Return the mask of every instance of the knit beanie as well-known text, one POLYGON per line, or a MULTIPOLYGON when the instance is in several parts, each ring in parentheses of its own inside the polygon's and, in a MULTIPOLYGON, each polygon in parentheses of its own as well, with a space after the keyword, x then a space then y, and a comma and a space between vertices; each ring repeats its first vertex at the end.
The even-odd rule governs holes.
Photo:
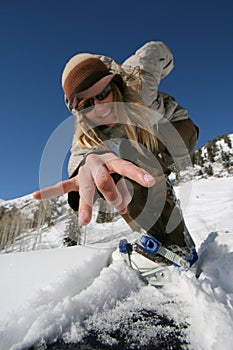
POLYGON ((91 54, 85 53, 74 55, 67 63, 63 71, 62 78, 62 87, 64 91, 66 97, 69 101, 71 95, 75 91, 79 98, 89 98, 94 96, 98 94, 113 80, 119 85, 123 84, 122 77, 118 74, 112 74, 107 67, 97 56, 91 54))

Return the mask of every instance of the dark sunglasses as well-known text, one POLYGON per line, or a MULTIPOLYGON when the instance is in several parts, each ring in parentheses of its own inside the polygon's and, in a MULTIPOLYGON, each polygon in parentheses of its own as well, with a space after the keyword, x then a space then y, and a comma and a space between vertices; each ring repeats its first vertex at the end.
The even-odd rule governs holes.
POLYGON ((74 109, 79 112, 81 112, 87 109, 88 107, 88 112, 92 110, 94 107, 94 100, 96 99, 100 101, 105 99, 109 94, 112 90, 112 86, 110 84, 106 86, 102 92, 95 96, 91 98, 85 100, 82 100, 74 99, 74 101, 72 109, 74 109), (83 103, 81 102, 83 101, 83 103))

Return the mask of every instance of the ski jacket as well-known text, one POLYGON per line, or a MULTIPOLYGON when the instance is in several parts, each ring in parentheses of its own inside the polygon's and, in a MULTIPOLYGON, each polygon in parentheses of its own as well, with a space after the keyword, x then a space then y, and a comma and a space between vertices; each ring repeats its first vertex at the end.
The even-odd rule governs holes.
POLYGON ((152 41, 147 43, 137 50, 135 54, 126 59, 122 65, 123 70, 128 70, 139 66, 141 79, 141 87, 140 96, 143 102, 149 107, 160 114, 161 118, 156 126, 159 144, 159 150, 163 160, 168 167, 174 163, 174 156, 176 159, 176 166, 178 161, 181 167, 185 165, 186 161, 187 151, 192 155, 198 138, 199 129, 190 118, 187 110, 178 104, 174 97, 166 93, 158 91, 160 81, 168 75, 174 67, 174 61, 173 56, 169 48, 162 42, 156 42, 152 41), (176 132, 172 131, 173 127, 176 129, 182 140, 176 137, 176 132), (172 150, 172 158, 169 151, 172 150), (185 143, 186 150, 183 148, 185 143))
MULTIPOLYGON (((127 85, 127 80, 130 76, 129 71, 138 70, 140 77, 140 89, 139 94, 144 104, 159 113, 160 118, 156 123, 155 130, 157 130, 159 146, 161 157, 168 167, 174 162, 169 150, 173 150, 173 156, 182 159, 188 154, 184 150, 183 143, 181 146, 179 140, 168 132, 168 125, 171 125, 177 130, 190 154, 193 152, 198 136, 198 129, 193 123, 188 114, 187 110, 185 109, 176 102, 175 98, 158 90, 159 84, 161 80, 170 73, 174 66, 173 56, 170 50, 164 43, 151 41, 147 43, 137 50, 134 54, 124 61, 120 67, 113 59, 105 56, 97 55, 108 67, 111 71, 121 73, 127 85)), ((68 166, 68 172, 70 177, 74 176, 76 170, 86 153, 91 150, 81 149, 77 146, 77 136, 74 134, 71 150, 71 154, 68 166)), ((112 138, 125 136, 120 135, 121 131, 115 129, 116 135, 111 135, 112 138)))

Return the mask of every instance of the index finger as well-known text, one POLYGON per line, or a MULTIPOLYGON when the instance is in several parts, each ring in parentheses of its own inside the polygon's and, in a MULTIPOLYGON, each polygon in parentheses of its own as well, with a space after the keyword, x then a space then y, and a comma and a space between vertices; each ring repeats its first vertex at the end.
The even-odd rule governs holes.
POLYGON ((73 191, 78 191, 78 185, 76 177, 71 179, 65 180, 56 184, 57 185, 50 186, 43 189, 35 192, 33 193, 33 197, 38 200, 48 199, 52 198, 57 197, 66 193, 73 191))
POLYGON ((105 165, 109 170, 109 171, 113 173, 115 172, 136 182, 145 187, 150 187, 154 185, 155 181, 154 177, 150 174, 144 169, 139 167, 131 162, 123 159, 117 158, 118 159, 113 159, 105 163, 105 165))

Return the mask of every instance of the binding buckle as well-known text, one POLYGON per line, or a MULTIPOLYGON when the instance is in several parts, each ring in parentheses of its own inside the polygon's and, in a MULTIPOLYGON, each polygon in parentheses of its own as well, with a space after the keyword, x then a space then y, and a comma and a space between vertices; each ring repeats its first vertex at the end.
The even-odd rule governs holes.
POLYGON ((120 253, 127 254, 130 256, 133 250, 140 254, 141 254, 151 260, 156 262, 159 256, 163 257, 169 261, 175 266, 187 270, 198 260, 198 256, 196 252, 195 248, 193 248, 190 254, 186 259, 173 252, 167 248, 163 247, 160 242, 156 240, 157 239, 148 235, 142 235, 140 240, 132 244, 125 239, 121 240, 119 244, 119 249, 120 253))

